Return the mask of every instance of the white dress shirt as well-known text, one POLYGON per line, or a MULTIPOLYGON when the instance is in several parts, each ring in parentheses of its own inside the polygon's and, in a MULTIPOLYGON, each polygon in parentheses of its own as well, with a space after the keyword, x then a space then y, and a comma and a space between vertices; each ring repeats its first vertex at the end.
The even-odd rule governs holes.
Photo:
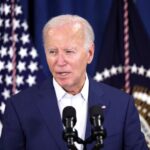
MULTIPOLYGON (((58 103, 58 105, 61 117, 62 119, 62 115, 63 109, 67 106, 72 106, 74 107, 76 111, 76 115, 77 121, 75 127, 75 128, 78 132, 78 136, 82 139, 84 140, 85 138, 86 127, 87 117, 88 98, 89 88, 89 80, 86 74, 86 79, 83 87, 80 93, 76 94, 77 95, 72 95, 68 93, 58 84, 54 78, 53 79, 53 83, 56 94, 57 99, 58 103)), ((83 148, 82 144, 79 144, 75 143, 76 146, 78 150, 83 150, 83 148)))

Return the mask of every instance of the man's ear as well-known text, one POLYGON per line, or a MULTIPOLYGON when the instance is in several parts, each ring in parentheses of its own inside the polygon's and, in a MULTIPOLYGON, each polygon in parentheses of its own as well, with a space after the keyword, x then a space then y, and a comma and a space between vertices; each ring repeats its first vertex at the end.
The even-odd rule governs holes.
POLYGON ((88 51, 88 63, 89 65, 92 61, 94 56, 94 50, 95 46, 94 43, 91 43, 91 44, 88 51))

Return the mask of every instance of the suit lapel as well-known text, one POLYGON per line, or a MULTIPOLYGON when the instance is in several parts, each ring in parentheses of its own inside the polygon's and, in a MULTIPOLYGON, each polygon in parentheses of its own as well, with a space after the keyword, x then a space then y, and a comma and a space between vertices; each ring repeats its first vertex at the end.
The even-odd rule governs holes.
POLYGON ((47 80, 40 88, 39 99, 37 101, 37 105, 46 123, 48 130, 49 131, 51 136, 53 136, 58 146, 60 146, 60 149, 64 150, 65 148, 66 150, 66 145, 62 138, 63 127, 61 119, 56 97, 53 86, 50 80, 47 80))

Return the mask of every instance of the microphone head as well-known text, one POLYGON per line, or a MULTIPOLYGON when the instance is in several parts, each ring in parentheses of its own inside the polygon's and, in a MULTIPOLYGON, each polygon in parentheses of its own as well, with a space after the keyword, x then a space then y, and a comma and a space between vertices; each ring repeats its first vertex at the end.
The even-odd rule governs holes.
POLYGON ((100 119, 102 123, 103 121, 103 112, 100 106, 99 105, 95 105, 93 106, 89 109, 91 124, 93 121, 94 120, 91 118, 96 117, 100 116, 100 119))
POLYGON ((63 113, 62 117, 63 115, 62 120, 63 122, 66 127, 66 119, 72 119, 73 123, 73 127, 76 123, 76 112, 75 108, 71 106, 68 106, 63 109, 63 113))

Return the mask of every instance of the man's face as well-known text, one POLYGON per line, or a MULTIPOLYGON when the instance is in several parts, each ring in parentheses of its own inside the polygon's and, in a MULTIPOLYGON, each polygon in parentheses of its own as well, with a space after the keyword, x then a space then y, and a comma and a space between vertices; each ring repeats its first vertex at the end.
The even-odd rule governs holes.
POLYGON ((45 36, 45 42, 44 44, 46 53, 46 57, 49 68, 53 76, 60 86, 66 90, 68 92, 74 94, 78 93, 81 89, 85 81, 86 69, 87 64, 91 63, 91 62, 93 58, 94 49, 92 43, 89 51, 85 50, 84 44, 85 46, 85 38, 83 32, 82 26, 78 23, 76 23, 72 26, 71 24, 64 25, 60 27, 49 29, 45 36))

